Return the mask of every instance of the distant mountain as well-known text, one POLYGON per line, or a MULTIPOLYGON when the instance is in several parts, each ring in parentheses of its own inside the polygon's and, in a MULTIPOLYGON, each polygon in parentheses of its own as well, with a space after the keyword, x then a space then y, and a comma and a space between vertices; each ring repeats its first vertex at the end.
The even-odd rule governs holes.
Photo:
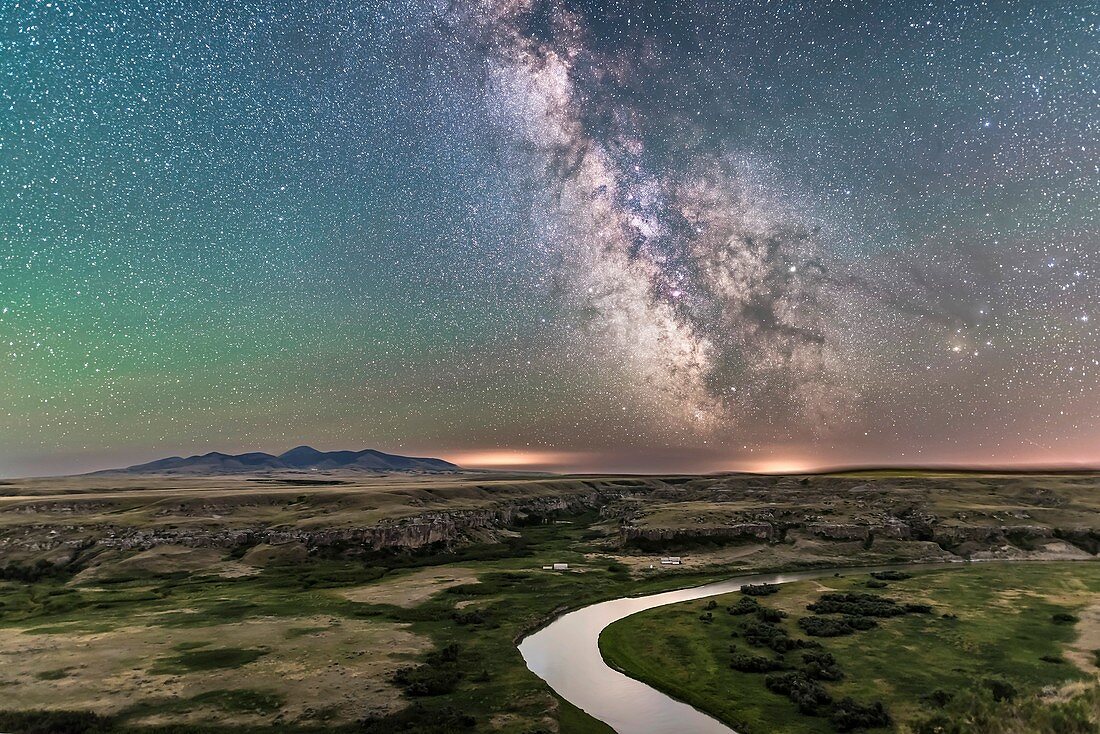
POLYGON ((320 451, 308 446, 299 446, 277 456, 260 452, 253 452, 236 455, 215 452, 187 457, 175 456, 124 468, 97 473, 158 474, 162 473, 195 475, 244 473, 261 471, 284 470, 354 470, 372 472, 448 472, 459 471, 461 467, 441 459, 399 456, 370 449, 359 451, 320 451))

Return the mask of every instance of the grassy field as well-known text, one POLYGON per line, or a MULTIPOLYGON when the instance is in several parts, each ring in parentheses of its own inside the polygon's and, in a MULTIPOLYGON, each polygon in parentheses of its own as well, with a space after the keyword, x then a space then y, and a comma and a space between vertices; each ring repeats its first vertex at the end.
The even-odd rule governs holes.
MULTIPOLYGON (((0 731, 50 731, 87 732, 282 732, 305 731, 408 732, 479 731, 605 734, 610 730, 551 694, 524 665, 514 640, 561 610, 623 594, 650 591, 710 579, 675 573, 642 581, 632 578, 619 563, 592 554, 594 515, 518 529, 507 543, 468 547, 451 553, 383 554, 355 561, 322 558, 264 552, 266 566, 249 568, 238 552, 203 571, 164 572, 165 556, 187 568, 185 550, 142 555, 150 568, 132 561, 94 569, 95 573, 47 575, 36 580, 0 582, 0 688, 0 731), (555 561, 569 562, 574 571, 551 574, 540 567, 555 561)), ((209 549, 194 549, 208 561, 209 549)))
MULTIPOLYGON (((926 732, 1040 731, 1038 722, 1057 718, 1049 732, 1093 731, 1100 717, 1081 729, 1072 728, 1074 717, 1100 716, 1100 697, 1089 686, 1100 673, 1093 647, 1100 647, 1097 613, 1100 605, 1100 563, 980 565, 924 572, 907 579, 882 582, 860 573, 781 587, 777 594, 757 598, 758 603, 789 615, 775 624, 792 639, 820 643, 811 651, 831 653, 844 677, 838 681, 819 681, 835 702, 848 696, 861 706, 882 702, 894 723, 885 729, 926 732), (900 604, 930 605, 931 609, 877 620, 877 627, 840 637, 809 637, 797 622, 816 615, 805 607, 831 592, 870 594, 896 599, 900 604), (982 728, 974 723, 983 717, 1006 728, 982 728), (969 728, 951 729, 951 722, 969 717, 969 728), (1006 723, 1027 715, 1029 721, 1014 729, 1006 723)), ((783 658, 788 668, 799 668, 804 650, 794 649, 781 654, 746 639, 745 625, 755 623, 758 615, 730 615, 726 609, 745 596, 739 593, 716 598, 716 609, 704 600, 649 610, 613 624, 601 636, 601 648, 608 661, 634 676, 712 714, 746 734, 773 732, 821 734, 838 730, 824 706, 817 716, 804 713, 786 696, 768 689, 765 674, 731 669, 734 653, 772 660, 783 658)))

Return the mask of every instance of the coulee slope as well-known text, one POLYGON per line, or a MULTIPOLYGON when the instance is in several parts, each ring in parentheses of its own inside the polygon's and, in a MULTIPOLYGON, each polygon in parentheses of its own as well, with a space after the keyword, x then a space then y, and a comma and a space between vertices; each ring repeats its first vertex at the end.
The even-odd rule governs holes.
POLYGON ((277 456, 261 452, 252 452, 234 455, 215 452, 187 457, 174 456, 124 468, 102 471, 94 474, 164 474, 217 475, 286 470, 342 470, 380 472, 459 472, 462 467, 438 458, 411 457, 389 454, 371 449, 356 451, 320 451, 308 446, 299 446, 277 456))

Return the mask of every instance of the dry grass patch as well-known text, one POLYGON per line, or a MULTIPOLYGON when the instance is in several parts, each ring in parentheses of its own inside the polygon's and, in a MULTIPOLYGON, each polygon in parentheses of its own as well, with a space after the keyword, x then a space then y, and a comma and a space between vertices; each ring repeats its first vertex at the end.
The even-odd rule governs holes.
POLYGON ((352 721, 370 712, 389 712, 405 705, 389 681, 395 671, 429 646, 429 642, 396 623, 317 616, 294 618, 263 618, 232 624, 187 628, 130 627, 95 634, 34 634, 0 628, 0 681, 9 709, 79 709, 113 714, 143 702, 182 702, 199 697, 196 705, 171 707, 167 712, 144 718, 145 723, 212 722, 266 723, 309 719, 314 712, 323 711, 333 721, 352 721), (272 703, 264 710, 251 711, 242 706, 226 711, 224 692, 263 692, 272 703), (192 672, 177 664, 182 656, 195 656, 203 651, 219 664, 192 672), (258 654, 239 655, 240 650, 258 654))
POLYGON ((1095 651, 1100 650, 1100 601, 1085 608, 1078 613, 1079 620, 1075 626, 1078 636, 1066 651, 1066 657, 1080 669, 1088 674, 1095 675, 1099 672, 1100 654, 1095 651))
POLYGON ((472 569, 457 567, 424 568, 423 569, 363 586, 340 590, 338 594, 348 600, 361 603, 387 604, 408 608, 416 606, 433 596, 451 587, 469 583, 479 583, 476 573, 472 569))

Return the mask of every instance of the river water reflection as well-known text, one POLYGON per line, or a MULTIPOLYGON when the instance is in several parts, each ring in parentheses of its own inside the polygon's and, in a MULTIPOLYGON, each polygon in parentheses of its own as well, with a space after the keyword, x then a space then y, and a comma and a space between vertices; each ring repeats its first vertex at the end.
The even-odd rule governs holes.
MULTIPOLYGON (((626 597, 596 604, 566 614, 539 631, 523 639, 518 647, 528 667, 564 699, 610 726, 619 734, 735 734, 732 729, 715 719, 609 667, 599 653, 598 638, 603 629, 615 621, 651 608, 737 591, 744 583, 782 583, 823 577, 892 569, 916 569, 921 567, 908 565, 842 569, 836 568, 799 572, 743 576, 696 587, 637 597, 626 597)), ((922 568, 946 568, 945 564, 930 564, 922 568)))

